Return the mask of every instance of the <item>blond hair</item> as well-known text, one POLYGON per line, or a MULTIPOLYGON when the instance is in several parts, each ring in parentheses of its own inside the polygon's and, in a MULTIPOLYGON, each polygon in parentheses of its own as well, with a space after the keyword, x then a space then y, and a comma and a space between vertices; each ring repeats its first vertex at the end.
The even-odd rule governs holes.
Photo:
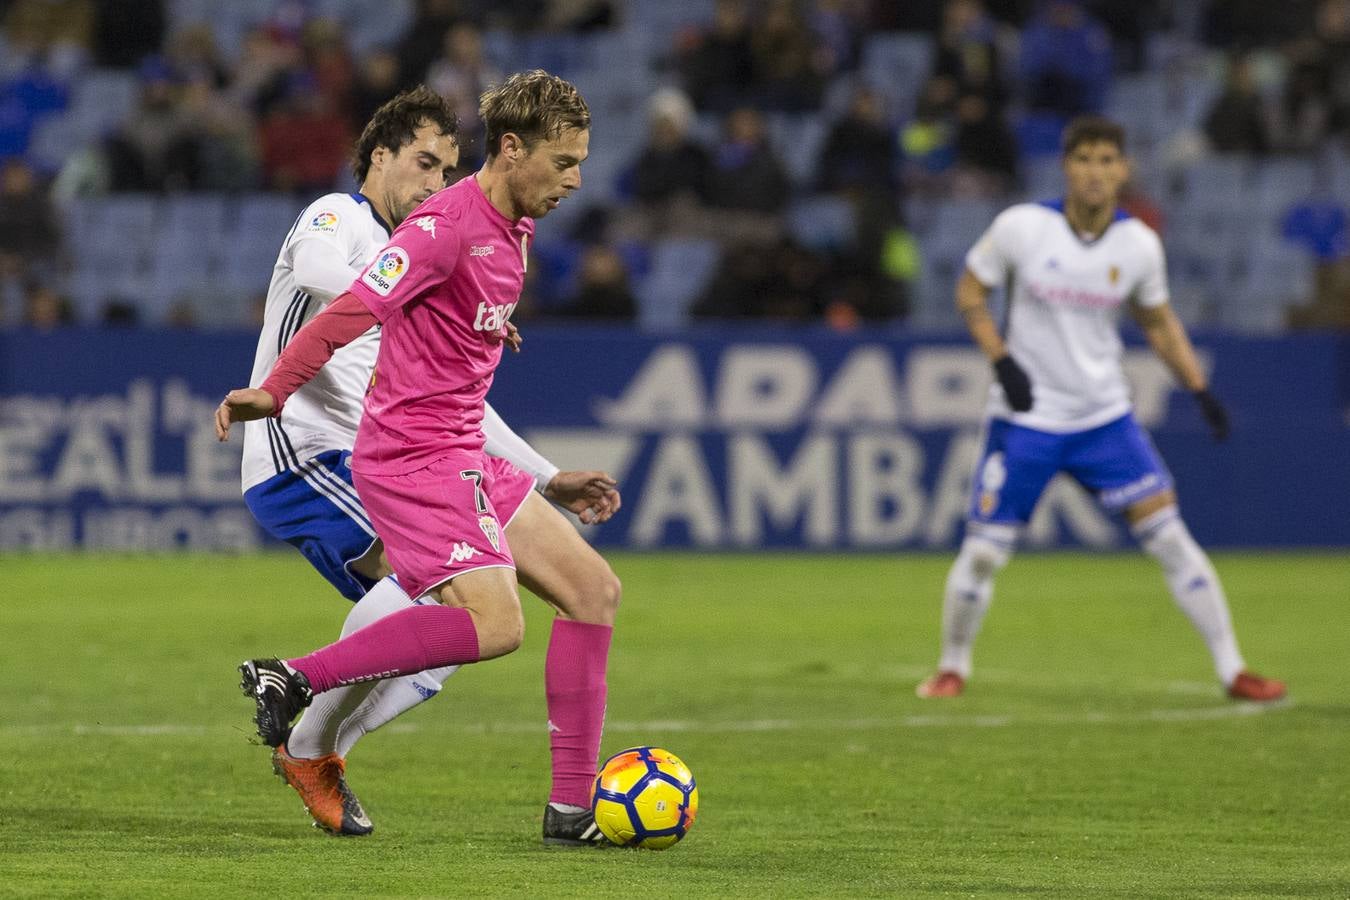
POLYGON ((588 130, 590 126, 589 108, 575 86, 563 79, 539 69, 512 74, 501 84, 488 89, 480 96, 479 114, 485 124, 486 154, 491 159, 499 151, 501 137, 508 132, 519 135, 528 150, 536 141, 556 138, 566 129, 588 130))

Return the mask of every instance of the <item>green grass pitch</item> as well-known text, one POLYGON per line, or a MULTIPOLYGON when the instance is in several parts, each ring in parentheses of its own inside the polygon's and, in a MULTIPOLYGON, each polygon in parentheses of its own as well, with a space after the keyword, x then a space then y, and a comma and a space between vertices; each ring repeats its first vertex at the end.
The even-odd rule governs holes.
POLYGON ((1203 645, 1167 597, 1159 571, 1142 556, 1023 555, 1004 572, 976 654, 976 676, 963 699, 921 702, 912 689, 935 660, 945 556, 613 556, 626 590, 611 661, 606 753, 644 742, 679 753, 700 781, 701 813, 688 839, 666 853, 544 849, 538 837, 548 778, 542 669, 549 614, 528 596, 526 646, 510 657, 460 671, 437 699, 362 742, 349 758, 349 778, 377 826, 371 838, 338 840, 312 829, 295 795, 271 775, 265 749, 251 743, 250 703, 238 693, 235 666, 247 655, 302 653, 334 637, 347 605, 293 553, 240 558, 8 557, 5 561, 0 691, 0 896, 593 897, 1350 897, 1350 719, 1346 681, 1350 555, 1216 555, 1250 665, 1291 682, 1291 702, 1270 709, 1231 704, 1220 697, 1203 645))

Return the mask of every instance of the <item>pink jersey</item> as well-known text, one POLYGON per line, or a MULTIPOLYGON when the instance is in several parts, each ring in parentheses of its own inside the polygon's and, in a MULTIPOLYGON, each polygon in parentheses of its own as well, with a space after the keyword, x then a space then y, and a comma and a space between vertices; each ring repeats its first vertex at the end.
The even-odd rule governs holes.
POLYGON ((521 291, 534 224, 530 218, 511 221, 492 206, 472 175, 426 199, 394 232, 388 244, 349 289, 382 324, 381 345, 358 431, 352 463, 355 470, 376 475, 394 475, 418 470, 453 450, 481 450, 483 404, 502 352, 501 331, 515 307, 521 291))

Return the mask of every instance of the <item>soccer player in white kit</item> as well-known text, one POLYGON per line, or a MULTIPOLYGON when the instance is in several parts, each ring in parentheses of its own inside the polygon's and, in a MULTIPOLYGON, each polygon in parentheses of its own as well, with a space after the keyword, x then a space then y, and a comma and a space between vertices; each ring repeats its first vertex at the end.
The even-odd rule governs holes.
MULTIPOLYGON (((352 484, 350 461, 364 396, 378 352, 380 332, 374 328, 335 353, 314 379, 293 395, 279 417, 245 423, 242 478, 247 506, 270 534, 295 545, 324 577, 355 605, 343 626, 344 635, 413 603, 391 575, 382 545, 352 484)), ((251 382, 261 384, 290 338, 358 277, 414 207, 447 184, 459 158, 456 117, 444 99, 424 87, 403 93, 376 111, 357 144, 355 173, 361 186, 358 194, 330 193, 313 202, 300 215, 283 244, 271 281, 251 382)), ((319 826, 335 834, 368 834, 372 824, 344 780, 345 758, 359 738, 436 694, 455 667, 445 667, 385 681, 354 685, 320 695, 273 756, 274 770, 298 791, 319 826)), ((600 472, 561 472, 524 442, 488 406, 482 425, 489 453, 506 459, 533 477, 539 490, 590 522, 605 521, 621 502, 612 480, 600 472)), ((579 563, 579 578, 618 583, 606 566, 601 573, 589 558, 579 563)), ((529 554, 521 562, 523 574, 529 576, 529 554)))
POLYGON ((1226 601, 1217 573, 1182 521, 1170 474, 1132 413, 1116 319, 1127 302, 1152 348, 1196 399, 1217 441, 1227 437, 1227 414, 1209 388, 1188 336, 1169 304, 1163 248, 1155 231, 1116 207, 1118 194, 1129 173, 1123 128, 1108 120, 1086 116, 1070 123, 1063 136, 1063 162, 1067 191, 1063 201, 1018 204, 1002 212, 968 254, 955 299, 975 341, 993 364, 998 383, 990 387, 986 446, 974 476, 965 537, 945 585, 940 668, 915 691, 923 698, 959 696, 971 673, 973 644, 991 600, 995 574, 1006 564, 1048 481, 1059 472, 1068 472, 1110 511, 1121 511, 1143 550, 1160 562, 1172 596, 1208 645, 1219 678, 1231 698, 1267 702, 1284 697, 1285 684, 1247 671, 1235 637, 1226 601), (1008 309, 1001 329, 990 315, 986 300, 994 287, 1007 283, 1008 309))

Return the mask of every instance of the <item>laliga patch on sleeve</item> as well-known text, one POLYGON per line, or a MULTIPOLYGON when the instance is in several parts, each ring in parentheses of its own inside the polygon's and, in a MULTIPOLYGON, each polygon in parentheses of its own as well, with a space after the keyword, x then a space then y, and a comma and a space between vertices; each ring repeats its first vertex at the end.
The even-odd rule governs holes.
POLYGON ((408 269, 410 258, 405 250, 396 246, 390 246, 381 252, 363 274, 362 281, 380 296, 388 296, 408 269))
POLYGON ((339 222, 339 217, 335 212, 329 211, 323 211, 316 214, 308 223, 305 230, 310 232, 331 233, 336 233, 339 222))

